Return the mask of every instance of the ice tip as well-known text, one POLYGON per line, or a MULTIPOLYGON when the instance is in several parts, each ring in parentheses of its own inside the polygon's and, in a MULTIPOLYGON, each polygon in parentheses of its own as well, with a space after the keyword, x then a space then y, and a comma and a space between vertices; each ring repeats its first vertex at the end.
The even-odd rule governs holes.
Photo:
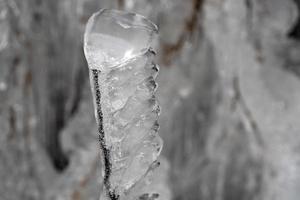
POLYGON ((136 56, 144 54, 151 46, 153 41, 157 38, 158 33, 158 29, 156 25, 144 16, 134 13, 124 11, 109 9, 101 9, 90 17, 87 23, 84 35, 84 53, 87 59, 90 68, 100 68, 103 70, 109 66, 116 66, 136 56))
POLYGON ((119 10, 113 9, 103 8, 105 9, 101 9, 93 14, 92 15, 89 19, 86 26, 86 30, 84 36, 84 40, 87 40, 86 36, 92 31, 94 25, 96 24, 95 21, 96 20, 100 17, 110 18, 114 23, 118 24, 124 28, 133 27, 143 28, 148 30, 154 33, 154 34, 158 34, 158 29, 157 25, 150 20, 148 19, 144 16, 136 13, 119 10))

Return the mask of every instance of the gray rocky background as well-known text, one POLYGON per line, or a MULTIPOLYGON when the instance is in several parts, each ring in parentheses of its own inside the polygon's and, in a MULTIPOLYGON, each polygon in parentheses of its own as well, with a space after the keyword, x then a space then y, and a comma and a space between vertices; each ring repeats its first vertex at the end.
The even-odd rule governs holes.
POLYGON ((160 134, 165 141, 161 159, 162 164, 154 177, 153 186, 161 190, 161 200, 299 200, 300 194, 300 35, 300 0, 0 0, 0 200, 98 200, 102 183, 100 157, 86 62, 83 55, 82 41, 85 25, 90 15, 101 8, 112 8, 133 11, 146 16, 158 25, 160 32, 156 45, 160 70, 158 95, 162 109, 160 134))

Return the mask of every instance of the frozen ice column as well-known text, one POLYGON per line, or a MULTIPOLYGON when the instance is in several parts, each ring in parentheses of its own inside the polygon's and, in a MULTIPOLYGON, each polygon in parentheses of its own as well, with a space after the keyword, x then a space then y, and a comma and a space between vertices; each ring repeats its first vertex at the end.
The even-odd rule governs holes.
POLYGON ((157 85, 154 80, 158 73, 158 67, 153 61, 155 54, 150 46, 151 42, 157 33, 157 26, 142 16, 133 13, 129 13, 121 11, 104 9, 94 14, 88 21, 84 38, 84 49, 89 68, 91 85, 93 94, 95 109, 95 114, 98 127, 100 143, 102 153, 104 181, 104 194, 103 198, 111 200, 116 199, 131 199, 131 189, 139 184, 158 162, 156 161, 161 151, 163 143, 158 134, 158 130, 159 126, 157 121, 160 110, 154 95, 157 85))

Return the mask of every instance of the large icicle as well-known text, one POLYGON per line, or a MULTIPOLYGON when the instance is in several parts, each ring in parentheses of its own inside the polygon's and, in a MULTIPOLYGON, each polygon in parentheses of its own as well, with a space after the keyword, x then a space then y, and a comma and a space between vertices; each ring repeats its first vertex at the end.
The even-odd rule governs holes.
POLYGON ((158 72, 158 66, 153 61, 155 54, 151 49, 150 45, 153 38, 157 33, 157 27, 151 22, 145 18, 136 14, 113 10, 104 9, 96 13, 89 19, 86 30, 84 40, 84 47, 85 55, 89 65, 91 86, 94 98, 95 112, 100 138, 101 148, 103 155, 104 181, 105 199, 129 199, 130 189, 140 182, 157 163, 157 159, 162 148, 162 141, 158 134, 158 116, 160 111, 154 93, 157 86, 154 80, 158 72))

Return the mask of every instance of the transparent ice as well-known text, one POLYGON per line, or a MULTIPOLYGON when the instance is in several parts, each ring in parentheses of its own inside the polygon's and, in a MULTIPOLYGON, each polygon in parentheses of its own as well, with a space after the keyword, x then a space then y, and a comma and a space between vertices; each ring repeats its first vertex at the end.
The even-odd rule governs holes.
POLYGON ((96 120, 97 121, 103 158, 104 178, 104 185, 105 195, 101 198, 108 199, 130 199, 130 190, 146 177, 147 173, 152 170, 153 166, 157 165, 157 159, 161 151, 163 143, 158 134, 158 117, 160 110, 154 95, 157 85, 155 81, 158 71, 158 67, 153 61, 155 54, 150 46, 153 39, 157 32, 157 27, 151 22, 140 15, 113 10, 108 10, 104 9, 96 13, 89 19, 86 30, 84 46, 85 54, 90 70, 90 78, 94 99, 96 120))

